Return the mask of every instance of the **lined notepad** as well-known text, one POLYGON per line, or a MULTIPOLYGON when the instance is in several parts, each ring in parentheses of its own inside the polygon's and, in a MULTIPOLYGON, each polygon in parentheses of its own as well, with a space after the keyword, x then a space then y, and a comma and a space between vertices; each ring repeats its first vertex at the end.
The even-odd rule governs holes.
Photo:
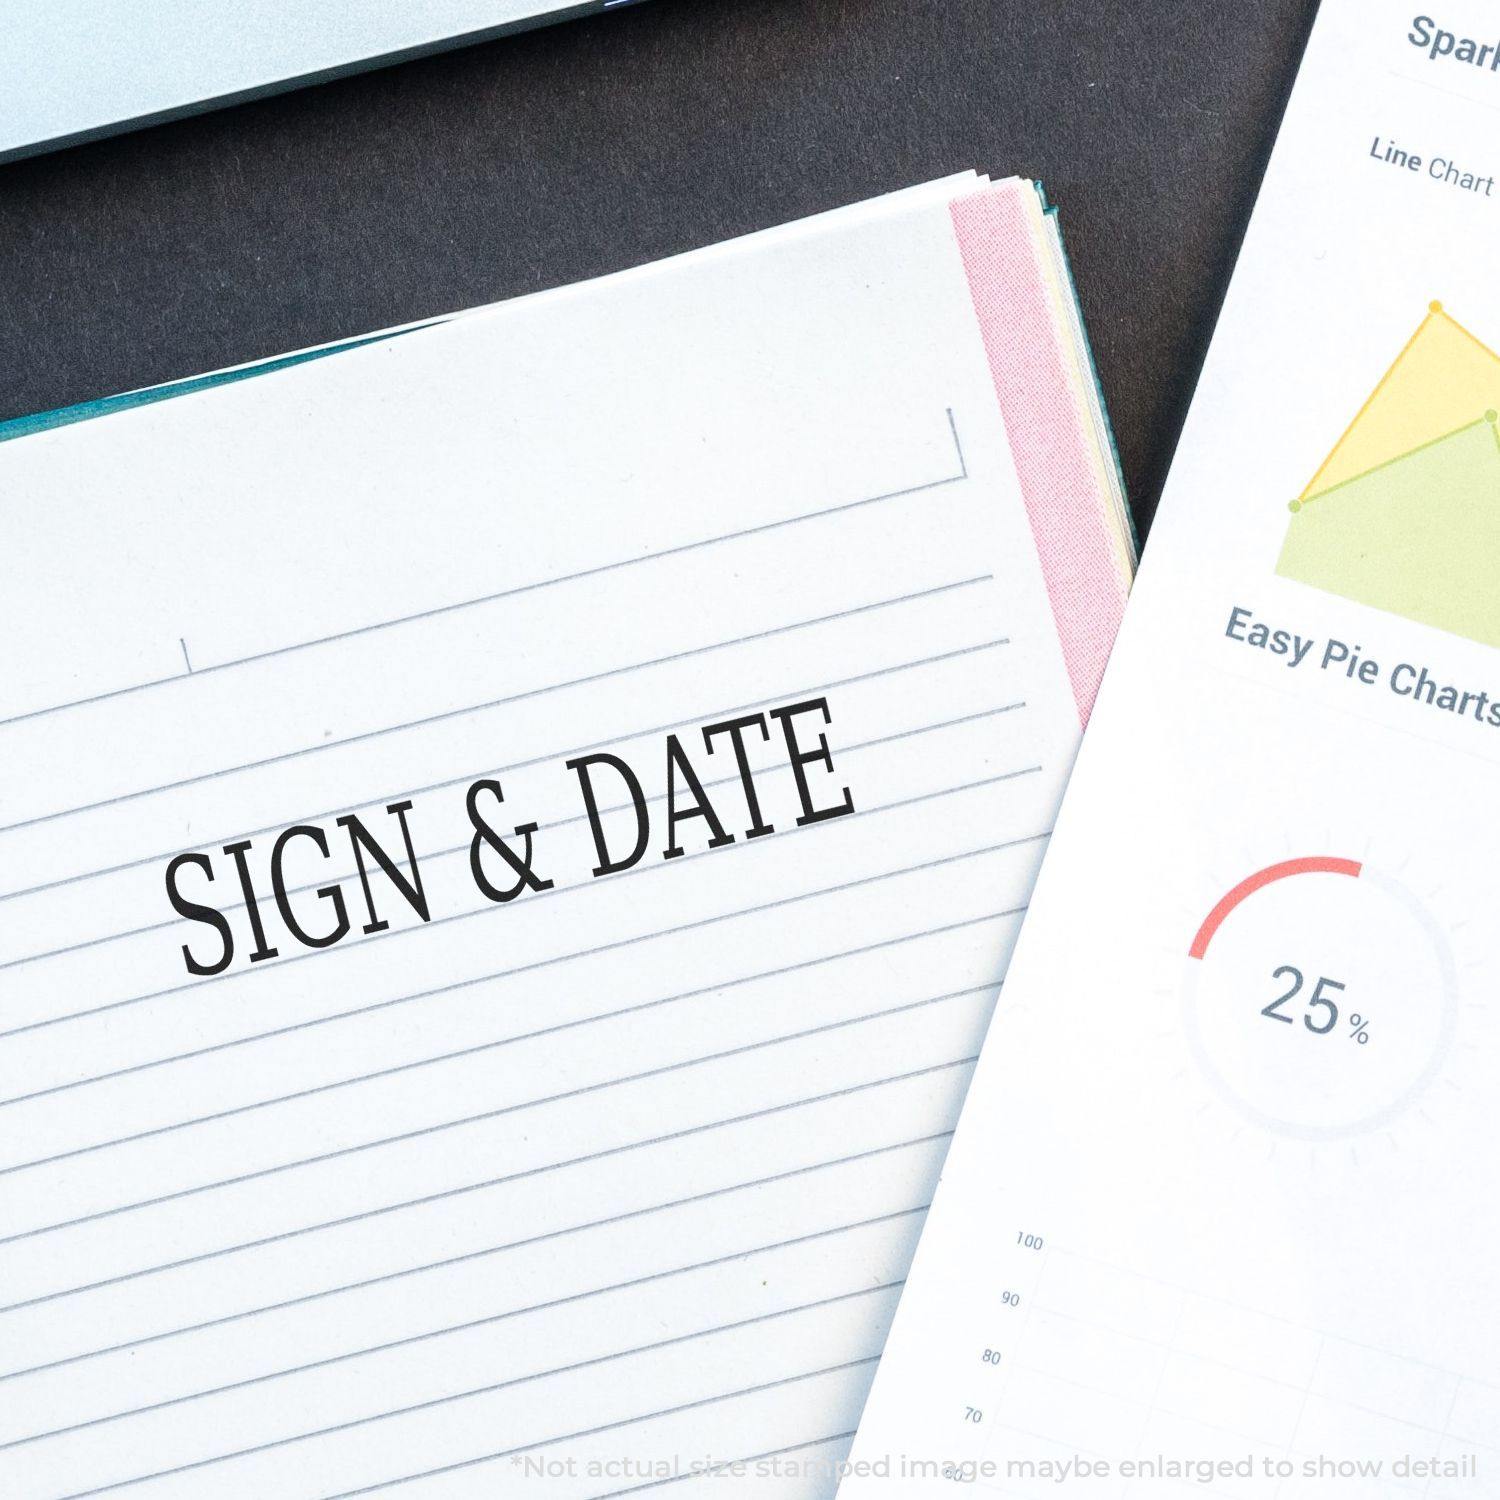
POLYGON ((856 1422, 1125 596, 1131 544, 1052 224, 1029 185, 959 178, 750 240, 243 378, 101 406, 0 442, 7 525, 0 603, 0 1031, 0 1493, 21 1497, 588 1496, 722 1485, 743 1461, 755 1495, 826 1495, 856 1422))

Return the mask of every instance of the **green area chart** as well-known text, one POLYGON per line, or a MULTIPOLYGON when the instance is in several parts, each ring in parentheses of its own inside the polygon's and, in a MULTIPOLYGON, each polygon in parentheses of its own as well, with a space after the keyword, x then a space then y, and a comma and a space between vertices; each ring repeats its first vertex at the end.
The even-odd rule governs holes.
POLYGON ((1500 644, 1500 358, 1436 303, 1304 491, 1291 505, 1291 519, 1277 567, 1278 574, 1342 597, 1491 646, 1500 644))

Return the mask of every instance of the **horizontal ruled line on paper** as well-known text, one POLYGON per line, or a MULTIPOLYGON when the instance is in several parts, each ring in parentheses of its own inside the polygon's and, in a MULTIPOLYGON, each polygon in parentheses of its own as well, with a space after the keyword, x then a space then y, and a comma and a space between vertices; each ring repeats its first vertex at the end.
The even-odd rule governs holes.
POLYGON ((297 1366, 273 1371, 217 1387, 209 1388, 115 1415, 109 1420, 122 1420, 299 1375, 478 1328, 492 1326, 511 1319, 605 1295, 744 1260, 748 1258, 910 1218, 926 1212, 930 1204, 920 1204, 913 1207, 834 1226, 701 1261, 654 1272, 625 1281, 594 1288, 536 1304, 405 1337, 375 1346, 349 1351, 297 1366))
MULTIPOLYGON (((689 998, 713 993, 749 981, 741 979, 718 985, 705 986, 686 995, 658 998, 625 1008, 512 1037, 503 1038, 434 1057, 415 1060, 363 1074, 99 1142, 0 1169, 0 1177, 76 1159, 102 1151, 244 1116, 250 1113, 415 1071, 421 1068, 477 1055, 562 1030, 573 1030, 689 998)), ((906 1011, 949 998, 999 986, 999 977, 983 984, 886 1009, 868 1012, 803 1032, 673 1065, 683 1067, 782 1041, 906 1011)), ((533 1107, 621 1083, 634 1081, 673 1069, 657 1069, 539 1099, 514 1108, 533 1107)), ((944 926, 919 935, 951 932, 964 926, 978 925, 1020 913, 1020 907, 944 926)), ((821 958, 800 964, 750 977, 760 979, 832 960, 821 958)), ((889 948, 911 939, 888 940, 853 951, 861 954, 889 948)))
MULTIPOLYGON (((980 721, 1023 708, 1025 703, 1014 702, 837 747, 840 757, 980 721)), ((183 925, 184 919, 176 915, 161 921, 0 962, 1 972, 183 925)), ((357 870, 350 869, 338 875, 322 875, 302 885, 287 887, 289 897, 356 878, 357 870)), ((472 840, 463 843, 417 854, 419 866, 469 851, 472 840)), ((537 825, 537 832, 545 832, 588 821, 587 812, 537 825)), ((702 782, 705 791, 742 782, 739 773, 702 782)), ((630 810, 633 804, 626 802, 599 809, 604 819, 618 812, 630 810)), ((247 902, 221 903, 217 909, 224 914, 245 910, 247 902)), ((666 793, 644 798, 648 807, 666 801, 666 793)))
MULTIPOLYGON (((953 1133, 951 1129, 808 1164, 765 1176, 551 1230, 509 1242, 335 1286, 49 1361, 41 1364, 0 1373, 2 1383, 238 1323, 247 1320, 476 1261, 684 1207, 691 1206, 948 1139, 953 1133)), ((741 1252, 730 1259, 783 1247, 775 1244, 741 1252)), ((520 1310, 528 1313, 558 1304, 548 1303, 520 1310)))
MULTIPOLYGON (((125 1009, 147 1002, 199 991, 204 987, 238 977, 277 974, 291 964, 367 948, 373 943, 434 932, 449 924, 520 908, 478 907, 417 926, 390 930, 369 936, 353 947, 318 949, 292 955, 267 968, 230 971, 209 980, 140 995, 1 1031, 0 1040, 125 1009)), ((509 975, 537 970, 570 960, 629 947, 669 934, 690 931, 927 869, 1048 838, 1049 830, 809 892, 695 920, 686 924, 620 939, 589 949, 543 959, 504 972, 509 975)), ((1027 768, 857 811, 840 818, 846 823, 998 784, 1035 771, 1027 768)), ((785 839, 819 829, 817 823, 782 831, 759 840, 711 852, 721 861, 747 849, 774 848, 785 839)), ((615 882, 688 867, 694 859, 709 857, 706 851, 669 864, 642 866, 611 878, 615 882)), ((99 1075, 0 1101, 0 1108, 99 1081, 111 1075, 99 1075)), ((534 894, 526 905, 598 888, 585 882, 534 894)), ((334 1018, 319 1018, 299 1025, 322 1024, 334 1018)))
MULTIPOLYGON (((479 596, 217 663, 189 667, 189 675, 201 677, 506 600, 564 584, 586 580, 642 564, 682 556, 689 553, 950 486, 968 478, 952 409, 945 412, 961 470, 957 474, 706 538, 516 586, 479 596)), ((1 718, 0 728, 183 681, 181 674, 174 674, 1 718)))
POLYGON ((626 1143, 478 1182, 274 1234, 45 1294, 0 1306, 0 1315, 121 1284, 321 1232, 452 1199, 508 1183, 543 1176, 551 1172, 758 1120, 972 1064, 978 1058, 976 1054, 807 1097, 781 1103, 721 1120, 708 1122, 642 1140, 626 1143))
POLYGON ((786 1034, 542 1096, 267 1167, 0 1237, 0 1245, 11 1244, 268 1178, 307 1167, 317 1166, 557 1103, 719 1062, 954 1000, 998 990, 1001 975, 985 982, 786 1034))
MULTIPOLYGON (((865 1358, 698 1400, 590 1429, 559 1435, 540 1442, 501 1451, 324 1497, 323 1500, 356 1500, 360 1497, 422 1480, 472 1468, 524 1453, 618 1430, 650 1421, 815 1378, 875 1364, 880 1356, 865 1358)), ((90 1491, 80 1495, 66 1496, 62 1500, 84 1500, 84 1495, 97 1494, 101 1491, 90 1491)))
MULTIPOLYGON (((717 1335, 759 1326, 901 1288, 904 1278, 838 1293, 811 1301, 723 1324, 503 1380, 284 1437, 111 1484, 84 1494, 97 1493, 192 1472, 304 1442, 331 1436, 394 1419, 490 1395, 552 1377, 592 1369, 648 1353, 681 1346, 717 1335)), ((98 1418, 1 1444, 0 1452, 130 1419, 138 1413, 128 1412, 98 1418)), ((161 1409, 157 1406, 140 1409, 145 1412, 161 1409)), ((178 1399, 189 1402, 197 1397, 189 1396, 178 1399)))
MULTIPOLYGON (((776 695, 676 718, 663 723, 632 730, 500 766, 487 766, 423 785, 399 789, 257 827, 201 840, 202 848, 256 837, 295 823, 317 822, 329 817, 470 782, 486 775, 501 775, 559 759, 581 755, 632 739, 670 731, 685 723, 716 719, 777 703, 914 670, 1012 644, 1006 636, 808 686, 780 691, 776 695)), ((180 851, 180 844, 135 859, 0 893, 1 903, 124 872, 160 862, 180 851)))
MULTIPOLYGON (((765 979, 778 977, 846 958, 888 949, 927 937, 946 934, 1020 913, 1020 909, 997 911, 766 970, 713 983, 606 1012, 557 1023, 468 1048, 396 1065, 390 1069, 324 1084, 306 1091, 274 1098, 205 1118, 226 1118, 242 1112, 332 1090, 371 1078, 388 1076, 507 1045, 527 1041, 672 1004, 765 979)), ((46 1092, 58 1092, 212 1054, 222 1050, 336 1020, 348 1019, 422 998, 472 986, 508 975, 507 970, 466 979, 438 990, 420 992, 313 1022, 306 1022, 255 1037, 221 1044, 138 1065, 46 1092)), ((65 1159, 95 1148, 87 1147, 5 1169, 0 1175, 65 1159)), ((131 1140, 159 1133, 153 1131, 121 1139, 131 1140)))
POLYGON ((0 826, 1 835, 247 772, 281 765, 311 755, 365 743, 394 734, 422 728, 563 691, 753 643, 933 597, 991 581, 994 574, 985 574, 762 630, 491 699, 337 739, 328 739, 292 750, 34 816, 0 826))

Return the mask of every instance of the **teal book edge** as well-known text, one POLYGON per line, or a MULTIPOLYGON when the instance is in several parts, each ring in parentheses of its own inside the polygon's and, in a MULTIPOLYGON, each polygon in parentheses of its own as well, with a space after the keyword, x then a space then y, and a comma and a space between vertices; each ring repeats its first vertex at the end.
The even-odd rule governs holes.
POLYGON ((431 322, 349 339, 208 374, 180 379, 132 391, 0 422, 0 442, 12 440, 267 374, 401 336, 418 328, 432 326, 431 322))
MULTIPOLYGON (((411 326, 374 333, 203 375, 186 378, 0 422, 0 443, 274 372, 386 340, 445 321, 434 319, 411 326)), ((1118 445, 1098 374, 1097 366, 1063 233, 1058 234, 1069 293, 1082 331, 1089 375, 1094 384, 1110 452, 1122 493, 1126 493, 1118 445)), ((1057 222, 1058 208, 1050 202, 1042 183, 1034 184, 1046 215, 1057 222)), ((1133 542, 1139 552, 1139 538, 1133 514, 1127 507, 1133 542)))

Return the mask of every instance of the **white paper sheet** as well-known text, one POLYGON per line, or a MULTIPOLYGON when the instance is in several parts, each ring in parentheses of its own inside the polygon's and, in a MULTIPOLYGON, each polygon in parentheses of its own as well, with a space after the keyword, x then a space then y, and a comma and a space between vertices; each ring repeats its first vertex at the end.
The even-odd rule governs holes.
POLYGON ((845 1482, 843 1500, 951 1495, 956 1479, 1004 1496, 1492 1497, 1500 1494, 1500 1302, 1496 1289, 1497 836, 1500 666, 1500 297, 1494 272, 1500 45, 1494 6, 1455 0, 1435 19, 1388 0, 1325 0, 1049 855, 853 1455, 877 1471, 845 1482))
MULTIPOLYGON (((556 294, 310 363, 0 445, 6 515, 0 708, 0 1493, 19 1496, 607 1496, 701 1465, 779 1453, 827 1461, 848 1445, 1077 741, 1078 718, 945 202, 923 202, 832 229, 556 294), (595 847, 570 759, 601 751, 624 758, 650 797, 650 845, 635 868, 594 879, 595 847), (767 835, 745 838, 754 818, 729 744, 705 753, 702 725, 811 701, 795 732, 833 761, 804 768, 813 803, 853 813, 807 825, 783 738, 746 740, 767 835), (465 789, 482 777, 502 784, 480 804, 502 833, 535 822, 535 868, 554 888, 491 904, 473 879, 465 789), (394 805, 404 801, 430 921, 372 872, 382 930, 370 934, 341 816, 356 812, 407 872, 394 805), (664 860, 666 737, 676 732, 734 842, 709 850, 704 818, 679 824, 684 857, 664 860), (286 850, 291 913, 315 937, 333 929, 337 883, 355 930, 326 949, 300 945, 273 902, 267 864, 278 832, 301 823, 326 832, 330 859, 300 836, 286 850), (228 968, 204 977, 223 944, 167 904, 167 861, 196 850, 212 867, 182 869, 180 890, 228 912, 236 947, 228 968), (229 847, 245 839, 267 943, 280 953, 259 963, 229 847)), ((611 847, 629 848, 635 824, 622 783, 598 773, 611 847)), ((827 1473, 751 1480, 756 1496, 828 1494, 827 1473)))

